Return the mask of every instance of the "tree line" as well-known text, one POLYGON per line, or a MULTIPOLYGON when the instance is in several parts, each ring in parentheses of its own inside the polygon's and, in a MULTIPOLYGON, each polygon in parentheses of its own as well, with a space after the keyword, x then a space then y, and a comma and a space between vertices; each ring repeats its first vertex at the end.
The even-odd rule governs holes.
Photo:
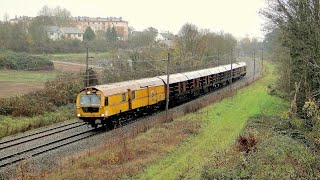
MULTIPOLYGON (((129 36, 127 41, 121 41, 115 27, 109 27, 106 32, 104 31, 98 31, 94 32, 89 26, 84 33, 84 41, 64 39, 57 41, 50 40, 44 27, 47 26, 70 27, 74 27, 75 24, 71 14, 67 9, 59 7, 51 8, 45 6, 38 12, 38 16, 32 19, 30 23, 26 23, 10 24, 8 15, 4 15, 4 21, 0 23, 0 49, 9 49, 17 52, 42 53, 73 53, 84 52, 86 47, 90 47, 91 51, 108 51, 119 48, 126 49, 126 48, 133 49, 153 46, 157 46, 160 44, 155 39, 159 32, 156 28, 149 27, 140 32, 134 31, 134 27, 129 27, 129 36)), ((237 41, 231 34, 220 32, 222 33, 214 33, 204 29, 199 30, 194 24, 185 24, 179 32, 177 44, 174 48, 181 48, 180 54, 188 55, 192 56, 196 54, 216 54, 228 52, 230 51, 231 46, 235 48, 237 41), (192 43, 192 46, 189 45, 185 46, 184 45, 192 43), (203 52, 195 52, 201 50, 203 52)))
POLYGON ((0 22, 0 49, 9 49, 17 52, 40 53, 73 53, 84 52, 86 47, 89 46, 96 51, 106 51, 112 48, 122 47, 124 43, 118 40, 118 35, 114 27, 109 27, 107 32, 100 31, 94 32, 90 27, 85 30, 84 35, 84 41, 65 39, 54 41, 49 38, 45 28, 46 26, 69 27, 75 27, 75 23, 70 12, 66 9, 61 7, 51 8, 44 6, 38 13, 38 15, 29 22, 21 22, 13 24, 9 22, 8 14, 4 16, 4 22, 0 22))
POLYGON ((268 0, 268 7, 261 12, 269 21, 267 28, 271 31, 267 35, 265 41, 268 42, 268 49, 273 52, 273 56, 280 65, 281 71, 281 79, 278 87, 283 91, 287 92, 291 100, 291 113, 303 116, 309 116, 311 110, 314 116, 318 109, 317 102, 319 102, 320 96, 320 21, 320 7, 319 0, 268 0))

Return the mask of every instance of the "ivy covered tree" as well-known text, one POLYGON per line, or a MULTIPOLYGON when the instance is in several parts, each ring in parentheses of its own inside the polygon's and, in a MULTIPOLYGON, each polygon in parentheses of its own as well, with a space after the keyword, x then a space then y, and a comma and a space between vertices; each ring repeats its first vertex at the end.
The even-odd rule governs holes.
POLYGON ((84 40, 89 41, 91 41, 95 39, 96 37, 95 33, 94 32, 91 28, 90 25, 85 31, 84 35, 83 36, 84 40))

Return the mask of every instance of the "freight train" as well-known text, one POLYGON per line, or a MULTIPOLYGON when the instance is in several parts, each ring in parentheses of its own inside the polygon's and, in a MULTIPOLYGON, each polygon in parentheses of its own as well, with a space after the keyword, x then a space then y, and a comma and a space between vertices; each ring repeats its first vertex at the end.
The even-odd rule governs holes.
MULTIPOLYGON (((76 100, 76 113, 78 118, 94 127, 100 125, 111 128, 120 123, 121 119, 129 118, 145 112, 155 111, 165 107, 166 101, 166 95, 167 75, 154 77, 114 83, 110 84, 87 87, 80 91, 76 100)), ((245 61, 232 64, 221 66, 189 72, 173 74, 169 75, 169 102, 171 103, 182 102, 208 92, 227 85, 245 76, 247 67, 245 61)))

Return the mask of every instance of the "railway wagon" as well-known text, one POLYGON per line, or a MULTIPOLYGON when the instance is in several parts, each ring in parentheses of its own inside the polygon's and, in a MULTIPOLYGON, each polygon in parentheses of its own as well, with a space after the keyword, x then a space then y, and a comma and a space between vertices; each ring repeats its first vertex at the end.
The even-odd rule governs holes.
MULTIPOLYGON (((104 85, 93 86, 84 88, 77 96, 76 104, 77 110, 76 109, 77 117, 80 119, 95 127, 100 124, 104 126, 113 127, 121 122, 121 120, 159 109, 165 107, 166 95, 166 91, 167 75, 155 77, 121 82, 104 85)), ((231 71, 231 65, 227 65, 195 71, 183 73, 171 74, 169 80, 169 99, 171 103, 181 102, 229 84, 236 80, 240 79, 246 75, 246 63, 241 62, 232 64, 232 74, 231 71)))

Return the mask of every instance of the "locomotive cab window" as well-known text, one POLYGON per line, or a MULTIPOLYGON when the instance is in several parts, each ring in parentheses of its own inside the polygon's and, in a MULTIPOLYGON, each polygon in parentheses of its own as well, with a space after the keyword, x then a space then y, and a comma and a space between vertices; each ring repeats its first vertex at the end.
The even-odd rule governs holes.
POLYGON ((84 94, 80 96, 80 105, 89 106, 95 106, 100 105, 101 97, 101 95, 97 94, 99 95, 95 94, 84 94))
POLYGON ((135 91, 130 92, 133 93, 131 95, 132 99, 133 99, 137 98, 135 96, 135 91))
POLYGON ((108 97, 105 97, 105 106, 108 106, 108 97))
POLYGON ((125 93, 122 93, 122 102, 125 102, 126 101, 126 97, 125 93))

